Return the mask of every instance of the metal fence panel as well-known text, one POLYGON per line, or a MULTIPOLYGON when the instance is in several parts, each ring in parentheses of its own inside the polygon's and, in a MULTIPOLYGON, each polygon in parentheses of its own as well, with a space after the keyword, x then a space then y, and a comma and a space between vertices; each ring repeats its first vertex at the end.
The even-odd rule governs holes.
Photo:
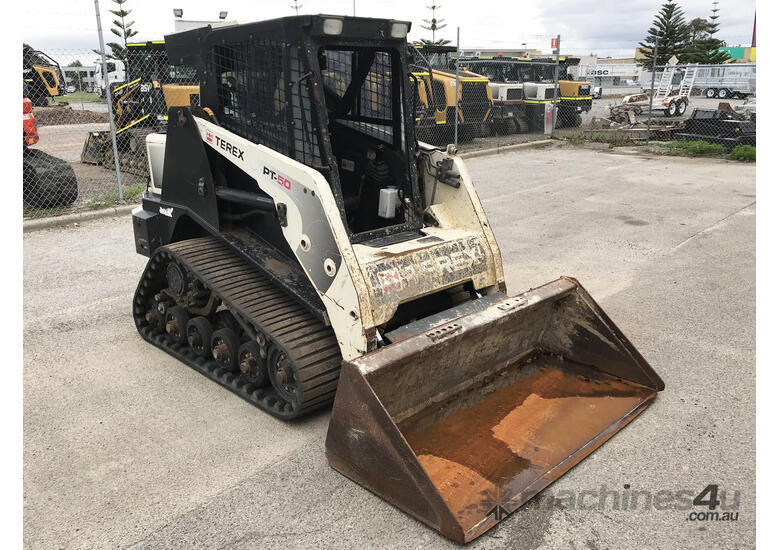
MULTIPOLYGON (((553 132, 552 128, 545 129, 545 107, 549 105, 560 106, 561 98, 556 95, 554 82, 532 83, 529 87, 514 81, 506 82, 495 73, 510 60, 488 60, 478 63, 467 62, 456 57, 448 58, 438 55, 431 55, 429 68, 417 66, 414 73, 419 96, 417 118, 417 137, 422 141, 441 146, 453 143, 462 151, 499 148, 506 146, 546 138, 553 132)), ((581 122, 581 118, 564 116, 558 120, 558 127, 581 122)))
MULTIPOLYGON (((741 91, 753 72, 751 67, 739 68, 745 78, 741 83, 733 83, 730 89, 722 88, 729 81, 721 80, 718 88, 710 92, 712 65, 667 65, 656 67, 655 72, 648 70, 647 90, 637 90, 623 96, 604 98, 593 116, 583 127, 584 137, 615 142, 622 139, 660 145, 668 149, 670 154, 689 154, 695 156, 726 156, 742 145, 735 155, 744 156, 744 160, 755 157, 756 131, 756 99, 753 92, 741 91)), ((724 72, 737 73, 733 68, 723 68, 724 72)))
MULTIPOLYGON (((559 64, 543 60, 532 61, 515 58, 486 58, 436 54, 425 60, 418 51, 410 50, 411 87, 416 97, 415 120, 417 139, 441 147, 454 143, 461 152, 482 149, 494 149, 553 136, 580 135, 587 138, 601 133, 620 134, 631 140, 675 142, 675 146, 707 148, 711 144, 727 153, 742 145, 755 145, 756 99, 742 97, 755 91, 755 63, 743 67, 697 66, 694 77, 691 66, 657 67, 656 86, 664 92, 654 97, 652 111, 647 93, 638 88, 617 87, 620 96, 595 100, 591 97, 593 82, 568 77, 559 64), (555 128, 550 127, 552 109, 556 109, 555 128)), ((162 40, 128 45, 126 56, 120 59, 107 58, 105 68, 96 50, 49 49, 45 53, 24 49, 23 167, 24 217, 31 218, 105 207, 137 200, 149 180, 145 136, 165 129, 168 107, 200 105, 198 81, 193 68, 169 64, 162 40), (112 136, 108 112, 113 114, 115 129, 112 136), (116 156, 111 137, 116 139, 116 156)), ((372 102, 363 108, 380 109, 382 82, 375 79, 367 90, 372 102)), ((228 73, 225 90, 243 85, 239 74, 234 78, 228 73)))
MULTIPOLYGON (((25 86, 23 164, 24 168, 23 191, 25 217, 32 218, 80 210, 105 208, 121 202, 117 179, 121 178, 121 198, 125 202, 136 201, 148 182, 148 162, 146 158, 145 137, 152 132, 165 131, 168 107, 175 105, 199 105, 199 96, 196 75, 191 69, 168 64, 163 42, 129 44, 126 58, 108 60, 105 75, 99 54, 90 50, 48 50, 54 87, 45 89, 30 82, 25 86), (118 162, 115 163, 111 129, 109 123, 109 104, 114 118, 118 162)), ((31 74, 26 79, 40 78, 38 74, 31 74)))

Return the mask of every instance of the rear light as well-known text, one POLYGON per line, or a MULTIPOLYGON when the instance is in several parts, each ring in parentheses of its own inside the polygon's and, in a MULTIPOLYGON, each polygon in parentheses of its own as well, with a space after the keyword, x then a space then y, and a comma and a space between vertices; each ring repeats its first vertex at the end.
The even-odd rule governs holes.
POLYGON ((27 114, 32 112, 32 104, 30 99, 28 98, 23 98, 23 114, 27 114))
POLYGON ((323 33, 329 35, 341 35, 343 28, 343 20, 335 18, 328 18, 323 21, 323 33))
POLYGON ((409 28, 407 22, 392 22, 391 25, 390 35, 394 38, 405 38, 407 34, 409 28))

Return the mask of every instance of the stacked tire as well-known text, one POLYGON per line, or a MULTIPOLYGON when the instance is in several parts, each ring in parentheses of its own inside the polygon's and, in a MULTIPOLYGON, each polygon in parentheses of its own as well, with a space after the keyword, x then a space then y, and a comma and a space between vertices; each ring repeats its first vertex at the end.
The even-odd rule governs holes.
POLYGON ((70 164, 63 160, 52 156, 42 151, 25 147, 23 153, 23 200, 29 206, 35 208, 49 208, 66 206, 75 202, 78 196, 78 188, 76 176, 70 164))

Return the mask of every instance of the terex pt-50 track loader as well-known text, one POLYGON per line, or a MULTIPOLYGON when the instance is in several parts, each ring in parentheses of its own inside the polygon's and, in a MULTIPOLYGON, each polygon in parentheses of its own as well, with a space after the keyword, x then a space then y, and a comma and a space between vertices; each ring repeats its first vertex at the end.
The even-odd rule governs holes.
POLYGON ((463 160, 415 140, 413 93, 405 53, 408 22, 329 16, 300 16, 231 27, 197 29, 165 38, 171 61, 197 67, 201 86, 201 107, 171 107, 166 135, 147 137, 153 182, 133 216, 137 252, 150 256, 133 301, 133 315, 141 336, 268 413, 290 419, 335 400, 326 445, 329 463, 337 470, 451 538, 463 542, 474 539, 567 471, 640 413, 663 387, 662 381, 576 280, 565 277, 517 296, 507 297, 499 249, 463 160))

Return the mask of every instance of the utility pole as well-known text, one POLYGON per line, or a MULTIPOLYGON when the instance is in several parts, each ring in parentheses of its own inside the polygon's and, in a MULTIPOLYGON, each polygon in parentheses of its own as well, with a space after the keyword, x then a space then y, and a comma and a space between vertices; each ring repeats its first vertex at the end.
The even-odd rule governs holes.
POLYGON ((458 125, 461 107, 462 98, 460 94, 459 77, 460 67, 459 69, 460 49, 460 28, 457 26, 456 35, 456 56, 455 67, 456 75, 455 73, 456 101, 455 121, 454 132, 454 144, 457 149, 458 143, 458 125))
POLYGON ((560 100, 559 79, 558 75, 559 71, 560 45, 560 33, 556 38, 554 54, 555 57, 554 82, 553 117, 552 122, 552 129, 551 133, 553 133, 556 126, 558 105, 560 104, 560 100))
POLYGON ((654 43, 653 56, 653 61, 651 79, 651 85, 649 101, 649 107, 647 123, 647 128, 646 145, 649 146, 650 134, 651 123, 653 107, 653 98, 655 90, 654 86, 655 82, 656 65, 658 41, 657 37, 654 43))
POLYGON ((294 9, 297 16, 299 13, 299 8, 300 10, 303 6, 297 1, 299 0, 293 0, 294 4, 291 6, 290 7, 294 9))
POLYGON ((113 112, 112 100, 113 96, 108 78, 104 41, 99 6, 99 0, 95 0, 95 10, 99 40, 102 68, 103 75, 106 86, 106 100, 108 108, 109 125, 112 144, 114 163, 117 181, 119 201, 123 201, 123 195, 120 166, 116 138, 116 131, 113 112))

